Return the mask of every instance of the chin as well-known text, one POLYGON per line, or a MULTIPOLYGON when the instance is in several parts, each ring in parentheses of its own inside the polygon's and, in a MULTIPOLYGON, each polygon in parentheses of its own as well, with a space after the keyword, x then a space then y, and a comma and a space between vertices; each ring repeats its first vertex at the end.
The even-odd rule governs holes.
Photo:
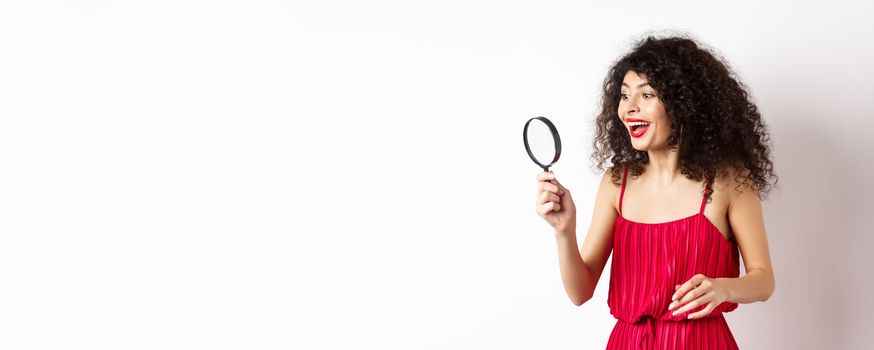
POLYGON ((640 151, 647 151, 650 149, 650 145, 649 142, 644 142, 636 143, 632 141, 632 146, 635 150, 640 151))
MULTIPOLYGON (((638 143, 632 142, 632 146, 635 150, 640 151, 654 151, 662 149, 667 149, 667 147, 666 146, 662 147, 657 147, 653 145, 653 143, 648 140, 640 140, 642 141, 638 143)), ((666 145, 666 141, 661 144, 666 145)))

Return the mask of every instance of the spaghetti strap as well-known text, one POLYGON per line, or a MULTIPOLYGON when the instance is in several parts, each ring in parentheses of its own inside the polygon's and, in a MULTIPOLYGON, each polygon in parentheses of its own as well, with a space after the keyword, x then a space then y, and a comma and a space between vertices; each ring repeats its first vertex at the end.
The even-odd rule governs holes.
POLYGON ((625 166, 623 177, 620 196, 619 205, 619 211, 620 217, 622 214, 622 206, 625 189, 628 170, 627 166, 626 168, 625 166))
MULTIPOLYGON (((699 212, 699 214, 703 214, 704 209, 706 205, 707 199, 707 195, 709 191, 708 191, 705 186, 704 194, 702 200, 701 206, 699 212)), ((709 184, 709 179, 708 182, 709 184)))

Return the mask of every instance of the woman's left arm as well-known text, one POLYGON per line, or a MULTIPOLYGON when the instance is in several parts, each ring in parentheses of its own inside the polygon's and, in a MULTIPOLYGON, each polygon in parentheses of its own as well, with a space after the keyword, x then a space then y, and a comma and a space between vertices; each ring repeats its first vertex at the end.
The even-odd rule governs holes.
POLYGON ((733 189, 726 191, 732 193, 728 208, 728 219, 743 258, 746 274, 738 278, 711 278, 698 274, 678 287, 673 297, 669 310, 682 306, 674 312, 675 315, 691 310, 701 305, 708 304, 705 308, 695 313, 690 314, 688 318, 699 318, 707 315, 717 306, 723 302, 746 303, 768 300, 775 290, 775 281, 771 263, 760 199, 756 191, 745 185, 743 191, 739 193, 733 189))

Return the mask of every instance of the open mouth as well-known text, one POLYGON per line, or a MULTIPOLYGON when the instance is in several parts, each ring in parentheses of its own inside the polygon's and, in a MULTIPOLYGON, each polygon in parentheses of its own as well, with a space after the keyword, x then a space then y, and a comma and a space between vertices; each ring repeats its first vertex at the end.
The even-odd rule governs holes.
POLYGON ((629 124, 630 132, 633 137, 639 137, 645 134, 649 127, 650 123, 646 122, 632 122, 630 123, 629 124))

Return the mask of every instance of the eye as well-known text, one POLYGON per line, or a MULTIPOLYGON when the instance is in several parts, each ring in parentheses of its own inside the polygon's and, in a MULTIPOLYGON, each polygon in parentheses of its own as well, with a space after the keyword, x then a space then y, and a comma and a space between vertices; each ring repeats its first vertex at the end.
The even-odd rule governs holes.
POLYGON ((627 96, 629 95, 625 94, 620 94, 620 99, 624 99, 623 100, 627 99, 627 96))
POLYGON ((646 93, 642 94, 645 96, 643 97, 649 98, 654 96, 654 94, 646 93))

